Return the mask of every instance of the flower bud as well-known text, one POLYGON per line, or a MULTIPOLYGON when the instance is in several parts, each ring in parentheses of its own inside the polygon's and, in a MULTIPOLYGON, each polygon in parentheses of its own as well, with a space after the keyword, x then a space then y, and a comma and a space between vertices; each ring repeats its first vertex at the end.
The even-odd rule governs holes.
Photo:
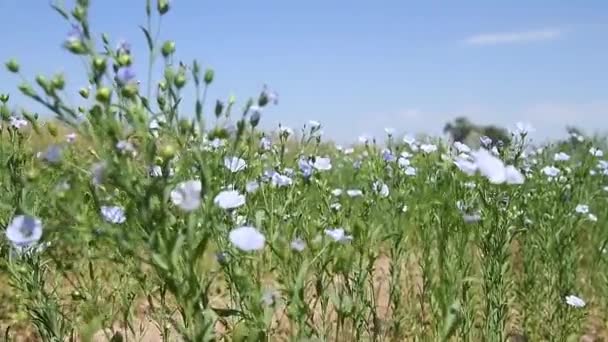
POLYGON ((28 169, 25 174, 27 181, 35 181, 38 177, 39 173, 36 169, 32 168, 28 169))
POLYGON ((211 69, 207 69, 205 72, 204 78, 204 82, 208 85, 213 82, 214 76, 214 71, 211 69))
POLYGON ((96 95, 96 99, 100 102, 105 103, 109 103, 109 102, 111 98, 112 91, 110 88, 106 87, 102 87, 98 89, 96 95))
POLYGON ((86 53, 87 52, 87 48, 85 44, 80 40, 70 40, 66 42, 65 41, 64 47, 69 51, 77 55, 81 55, 86 53))
POLYGON ((5 103, 7 103, 9 99, 9 94, 0 94, 0 102, 5 103))
POLYGON ((220 117, 223 111, 224 105, 220 100, 217 100, 216 102, 215 111, 215 115, 218 119, 220 117))
POLYGON ((49 85, 48 81, 45 77, 41 75, 37 75, 36 77, 36 81, 38 85, 46 91, 48 91, 49 87, 49 85))
POLYGON ((175 42, 171 41, 166 41, 162 46, 161 51, 163 56, 166 58, 170 55, 174 53, 176 49, 175 42))
POLYGON ((232 106, 236 101, 236 96, 234 95, 230 95, 228 101, 229 106, 232 106))
POLYGON ((170 9, 170 5, 169 0, 157 0, 157 9, 159 14, 162 15, 166 14, 169 10, 170 9))
POLYGON ((14 73, 18 73, 20 69, 19 63, 14 59, 11 59, 5 63, 6 68, 11 72, 14 73))
POLYGON ((259 110, 257 110, 253 112, 250 117, 250 122, 251 126, 255 128, 259 123, 261 116, 261 114, 259 110))

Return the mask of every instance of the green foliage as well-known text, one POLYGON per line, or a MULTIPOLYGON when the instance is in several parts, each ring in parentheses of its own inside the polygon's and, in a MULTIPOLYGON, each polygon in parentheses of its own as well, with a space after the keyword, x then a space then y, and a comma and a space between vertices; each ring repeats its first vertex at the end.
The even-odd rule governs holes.
MULTIPOLYGON (((75 29, 64 43, 65 51, 85 61, 89 84, 76 86, 83 102, 78 108, 65 102, 68 79, 60 75, 35 77, 36 85, 27 81, 16 60, 7 62, 7 69, 24 80, 18 90, 53 114, 56 121, 42 122, 34 112, 12 113, 8 94, 0 96, 2 119, 0 131, 0 223, 4 232, 0 245, 0 276, 10 291, 12 302, 1 306, 43 341, 91 340, 100 336, 112 341, 133 340, 143 335, 142 322, 150 322, 156 340, 211 341, 217 340, 254 341, 285 339, 300 341, 421 340, 504 341, 509 335, 526 335, 532 340, 564 341, 584 333, 586 317, 597 311, 606 320, 608 286, 606 178, 608 167, 601 159, 600 142, 580 136, 538 149, 528 145, 525 132, 513 136, 510 144, 497 145, 498 157, 487 152, 485 165, 475 152, 469 152, 479 172, 461 172, 455 164, 464 152, 442 142, 419 141, 402 144, 392 137, 384 148, 371 141, 350 151, 322 140, 320 124, 310 123, 297 133, 283 126, 270 135, 257 128, 266 111, 278 103, 278 95, 267 87, 241 103, 233 96, 208 102, 207 91, 216 78, 211 66, 172 64, 178 51, 172 41, 160 45, 155 20, 171 13, 170 1, 146 1, 147 24, 140 29, 148 46, 148 75, 144 93, 133 77, 134 59, 127 44, 116 46, 106 34, 99 43, 88 20, 89 1, 79 0, 72 10, 54 4, 54 9, 75 29), (165 58, 160 81, 153 84, 152 70, 159 54, 165 58), (187 86, 195 88, 195 104, 182 104, 182 93, 187 86), (557 150, 570 154, 570 160, 554 161, 557 150)), ((479 132, 507 143, 505 132, 494 126, 480 127, 461 117, 445 127, 457 142, 479 132)), ((7 340, 17 339, 13 324, 7 331, 7 340)))

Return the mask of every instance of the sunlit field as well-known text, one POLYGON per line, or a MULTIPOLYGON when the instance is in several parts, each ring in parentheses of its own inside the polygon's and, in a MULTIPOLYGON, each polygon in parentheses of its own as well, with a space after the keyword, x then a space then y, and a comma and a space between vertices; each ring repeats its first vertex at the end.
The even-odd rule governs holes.
POLYGON ((212 68, 174 63, 177 42, 157 40, 155 22, 172 12, 168 0, 147 1, 148 24, 142 27, 142 39, 149 48, 150 73, 137 75, 144 82, 137 82, 129 46, 112 40, 88 25, 88 0, 78 0, 74 8, 55 7, 48 13, 63 16, 70 32, 63 42, 67 61, 83 61, 90 82, 77 93, 85 105, 71 106, 66 100, 66 79, 62 74, 28 77, 18 59, 6 60, 4 76, 23 80, 18 89, 4 89, 0 99, 1 125, 0 156, 0 324, 2 339, 9 341, 556 341, 604 341, 608 316, 608 161, 604 159, 605 140, 571 129, 560 140, 540 145, 529 139, 530 132, 544 128, 514 122, 503 140, 486 136, 464 139, 418 136, 387 128, 385 137, 365 137, 341 146, 323 134, 323 122, 303 118, 301 127, 259 128, 268 107, 280 106, 279 95, 269 85, 258 92, 218 100, 205 96, 216 78, 212 68), (13 110, 16 92, 45 109, 49 115, 13 110), (193 86, 197 95, 194 104, 181 101, 184 88, 193 86), (149 82, 154 65, 165 65, 159 84, 149 82))

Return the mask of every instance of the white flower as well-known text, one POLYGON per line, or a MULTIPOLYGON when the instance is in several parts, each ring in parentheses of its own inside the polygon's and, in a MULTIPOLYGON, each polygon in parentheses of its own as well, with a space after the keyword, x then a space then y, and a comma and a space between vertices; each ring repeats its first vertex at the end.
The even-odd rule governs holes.
POLYGON ((244 205, 246 201, 245 196, 241 194, 235 190, 230 190, 226 191, 221 191, 214 199, 214 204, 215 204, 223 209, 234 209, 240 207, 244 205))
POLYGON ((576 212, 580 214, 588 214, 589 212, 589 206, 584 204, 578 204, 575 209, 576 212))
POLYGON ((471 151, 470 147, 463 143, 458 141, 455 141, 453 145, 459 153, 470 153, 471 151))
POLYGON ((270 150, 272 146, 272 141, 267 137, 262 137, 260 140, 260 148, 263 150, 270 150))
POLYGON ((8 240, 12 243, 14 247, 21 248, 28 248, 37 243, 42 238, 43 227, 40 219, 27 215, 18 215, 13 218, 7 227, 5 233, 8 240))
POLYGON ((248 252, 263 249, 265 242, 265 238, 263 234, 259 232, 256 228, 248 226, 243 226, 234 229, 230 231, 228 237, 230 241, 234 246, 243 251, 248 252))
POLYGON ((388 197, 390 192, 388 187, 385 183, 378 181, 373 184, 373 186, 374 190, 382 197, 388 197))
POLYGON ((523 174, 513 166, 508 164, 505 168, 506 182, 508 184, 522 184, 525 182, 525 178, 523 174))
POLYGON ((518 135, 526 135, 526 134, 534 132, 535 130, 530 123, 518 122, 516 124, 516 129, 514 133, 518 135))
POLYGON ((567 154, 563 152, 559 152, 554 155, 554 161, 568 161, 570 158, 571 157, 567 154))
POLYGON ((468 160, 461 158, 457 158, 454 162, 455 165, 464 173, 470 176, 474 175, 476 173, 477 169, 477 165, 474 163, 468 160))
POLYGON ((389 136, 393 136, 395 132, 395 129, 390 127, 386 127, 385 129, 384 127, 385 133, 389 136))
POLYGON ((149 171, 148 172, 151 177, 162 177, 163 173, 162 171, 162 167, 158 165, 152 165, 149 169, 149 171))
POLYGON ((271 180, 271 184, 276 187, 283 187, 292 185, 293 181, 291 178, 285 175, 281 175, 280 173, 275 172, 272 176, 271 180))
POLYGON ((271 289, 265 289, 262 294, 261 301, 262 305, 263 305, 267 307, 274 305, 276 301, 279 296, 278 294, 275 290, 271 289))
POLYGON ((279 131, 281 135, 289 136, 293 135, 294 132, 293 131, 290 127, 280 125, 279 127, 279 131))
POLYGON ((110 223, 117 224, 121 224, 125 222, 126 218, 125 213, 123 208, 119 206, 101 206, 100 210, 104 220, 110 223))
POLYGON ((12 116, 10 118, 10 124, 13 128, 18 129, 27 126, 28 122, 26 120, 12 116))
POLYGON ((302 252, 306 247, 306 243, 303 239, 299 238, 295 238, 290 244, 290 247, 294 250, 300 252, 302 252))
POLYGON ((183 182, 177 184, 174 190, 171 191, 170 196, 172 203, 181 209, 185 211, 191 211, 195 210, 200 206, 201 202, 201 197, 202 185, 199 180, 191 180, 183 182))
POLYGON ((410 160, 405 157, 401 156, 403 157, 399 157, 397 162, 400 167, 405 168, 410 165, 410 160))
POLYGON ((474 213, 470 214, 463 214, 463 220, 466 222, 464 223, 470 224, 478 222, 481 220, 481 215, 478 213, 474 213))
POLYGON ((331 170, 332 166, 331 161, 331 159, 327 157, 316 157, 314 162, 313 165, 314 168, 321 171, 331 170))
POLYGON ((72 143, 76 140, 77 136, 76 133, 70 133, 65 136, 66 140, 68 143, 72 143))
POLYGON ((348 148, 344 149, 343 153, 346 155, 350 155, 350 154, 354 153, 354 148, 348 148))
POLYGON ((547 176, 551 177, 555 177, 559 175, 560 174, 560 170, 557 168, 553 166, 546 166, 540 170, 547 176))
POLYGON ((586 306, 586 304, 584 300, 574 295, 569 295, 565 297, 566 303, 572 307, 577 308, 582 308, 586 306))
POLYGON ((596 157, 603 157, 603 151, 599 149, 592 147, 589 151, 591 155, 595 156, 596 157))
POLYGON ((428 154, 434 152, 438 149, 436 145, 432 144, 422 144, 421 146, 420 144, 420 149, 424 152, 428 154))
POLYGON ((413 166, 409 166, 405 168, 404 173, 409 176, 415 176, 417 172, 416 168, 412 167, 413 166))
POLYGON ((588 219, 593 222, 597 222, 598 219, 597 216, 591 213, 588 214, 588 219))
POLYGON ((256 181, 249 181, 245 186, 245 188, 246 192, 250 193, 254 193, 259 187, 259 183, 256 181))
POLYGON ((247 166, 247 165, 246 161, 242 159, 237 157, 233 157, 229 158, 228 157, 224 159, 224 166, 234 173, 244 170, 247 166))
POLYGON ((339 211, 341 208, 342 207, 340 203, 332 203, 330 206, 331 209, 337 211, 339 211))
POLYGON ((482 136, 481 138, 480 136, 480 141, 483 146, 487 147, 492 144, 492 139, 486 136, 482 136))
POLYGON ((350 189, 346 191, 346 192, 349 197, 358 197, 363 195, 362 191, 358 189, 350 189))
POLYGON ((505 166, 503 162, 484 149, 481 149, 473 153, 473 157, 477 166, 477 170, 493 184, 501 184, 506 182, 508 184, 520 184, 524 182, 524 177, 514 166, 505 166))
POLYGON ((311 120, 308 122, 311 128, 312 129, 316 129, 320 127, 321 125, 318 121, 312 120, 311 120))
POLYGON ((403 138, 403 142, 411 146, 412 145, 416 143, 416 139, 412 136, 408 134, 405 134, 403 138))
POLYGON ((331 191, 332 195, 337 197, 341 195, 344 192, 342 191, 344 190, 336 188, 338 189, 334 189, 331 191))
POLYGON ((350 235, 346 234, 344 229, 342 228, 337 228, 333 229, 325 229, 325 234, 331 238, 336 242, 345 243, 352 240, 354 238, 350 235))

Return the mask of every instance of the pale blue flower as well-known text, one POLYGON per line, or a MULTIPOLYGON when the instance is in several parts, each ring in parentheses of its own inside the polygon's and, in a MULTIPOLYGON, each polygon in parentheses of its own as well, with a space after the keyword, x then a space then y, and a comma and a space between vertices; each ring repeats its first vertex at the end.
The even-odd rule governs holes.
POLYGON ((437 151, 438 147, 436 145, 432 144, 422 144, 421 146, 420 144, 420 149, 424 152, 428 154, 432 153, 436 151, 437 151))
POLYGON ((260 185, 259 184, 257 181, 251 181, 247 183, 245 187, 247 193, 253 193, 257 191, 260 185))
POLYGON ((359 197, 363 195, 363 192, 361 190, 357 189, 350 189, 346 191, 346 192, 349 197, 359 197))
POLYGON ((291 178, 285 175, 281 175, 280 173, 275 172, 272 176, 271 181, 272 185, 276 187, 283 187, 292 185, 293 181, 291 178))
POLYGON ((18 215, 13 218, 7 227, 5 233, 7 238, 15 248, 26 249, 36 244, 41 239, 43 231, 43 228, 41 220, 35 217, 27 215, 18 215))
POLYGON ((380 181, 376 181, 373 185, 373 187, 374 191, 378 193, 380 197, 388 197, 390 192, 388 186, 384 183, 380 181))
POLYGON ((198 180, 190 180, 188 181, 182 182, 177 185, 174 190, 171 191, 170 196, 172 203, 181 209, 188 212, 193 211, 199 208, 201 204, 201 199, 202 183, 198 180))
POLYGON ((492 139, 487 136, 482 136, 481 138, 480 136, 480 141, 483 146, 488 147, 492 144, 492 139))
POLYGON ((132 67, 128 66, 126 66, 118 69, 116 73, 116 79, 117 83, 121 85, 125 85, 129 83, 133 80, 135 79, 136 75, 132 67))
POLYGON ((320 171, 324 171, 331 170, 332 166, 331 161, 331 159, 327 157, 316 157, 314 162, 313 165, 314 168, 320 171))
POLYGON ((298 160, 298 165, 304 177, 307 178, 311 176, 313 172, 313 167, 307 157, 306 159, 303 157, 298 160))
POLYGON ((325 229, 325 234, 335 241, 337 242, 344 243, 351 241, 353 239, 352 235, 348 235, 346 234, 344 229, 342 228, 335 228, 333 229, 325 229))
POLYGON ((228 237, 230 242, 237 248, 243 251, 248 252, 259 250, 263 249, 265 242, 265 236, 256 229, 256 228, 248 226, 243 226, 231 230, 228 237))
POLYGON ((404 173, 408 176, 415 176, 417 173, 417 169, 411 166, 407 166, 404 171, 404 173))
POLYGON ((52 164, 56 164, 60 162, 62 158, 63 150, 63 148, 59 145, 52 145, 47 148, 47 149, 42 155, 42 159, 43 159, 47 162, 52 164))
POLYGON ((119 206, 101 206, 100 210, 102 216, 104 220, 110 223, 117 224, 121 224, 126 221, 126 217, 125 212, 123 208, 119 206))
POLYGON ((574 295, 569 295, 565 297, 565 300, 568 305, 575 308, 582 308, 586 306, 586 304, 584 300, 574 295))
POLYGON ((234 173, 244 170, 247 166, 247 165, 246 161, 241 158, 236 157, 232 157, 228 158, 228 157, 224 159, 224 166, 234 173))
POLYGON ((227 191, 223 191, 218 194, 214 199, 214 203, 221 208, 229 210, 231 209, 235 209, 242 206, 246 203, 246 199, 244 195, 240 194, 237 190, 229 190, 227 191))
POLYGON ((303 239, 299 238, 296 238, 290 243, 290 247, 294 250, 298 252, 302 252, 306 247, 306 243, 303 239))
POLYGON ((559 152, 554 155, 554 161, 568 161, 570 158, 571 157, 567 154, 563 152, 559 152))
POLYGON ((557 168, 553 166, 546 166, 541 169, 541 170, 545 175, 551 178, 556 177, 560 174, 560 170, 557 168))

